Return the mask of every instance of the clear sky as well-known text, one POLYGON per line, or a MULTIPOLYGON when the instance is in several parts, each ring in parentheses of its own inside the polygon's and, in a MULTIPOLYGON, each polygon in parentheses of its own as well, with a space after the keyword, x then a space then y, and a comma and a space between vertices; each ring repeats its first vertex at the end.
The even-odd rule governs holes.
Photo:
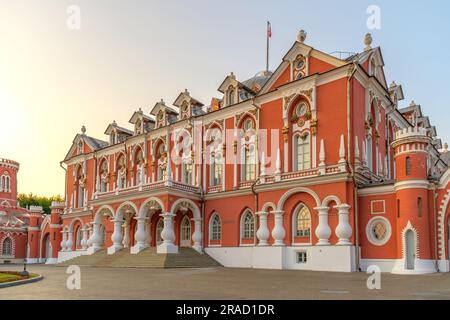
POLYGON ((103 133, 109 123, 115 120, 122 125, 127 125, 132 113, 140 107, 147 113, 160 97, 170 104, 185 87, 200 101, 208 104, 225 76, 232 70, 243 81, 265 68, 266 21, 270 19, 272 26, 270 61, 271 69, 275 69, 281 58, 294 42, 299 29, 306 29, 308 36, 306 43, 325 52, 341 51, 362 52, 364 34, 371 31, 374 41, 372 46, 382 46, 388 82, 395 81, 402 84, 406 98, 401 104, 407 105, 413 98, 430 118, 444 142, 450 140, 450 113, 448 106, 450 63, 449 55, 450 1, 344 1, 287 1, 233 0, 224 1, 204 0, 179 1, 61 0, 0 0, 0 156, 20 161, 19 191, 47 195, 64 194, 64 171, 59 166, 81 126, 86 124, 87 134, 106 140, 103 133), (377 5, 381 10, 381 30, 368 30, 366 22, 369 16, 366 12, 369 5, 377 5), (81 30, 70 30, 67 26, 67 7, 76 4, 81 10, 81 30))

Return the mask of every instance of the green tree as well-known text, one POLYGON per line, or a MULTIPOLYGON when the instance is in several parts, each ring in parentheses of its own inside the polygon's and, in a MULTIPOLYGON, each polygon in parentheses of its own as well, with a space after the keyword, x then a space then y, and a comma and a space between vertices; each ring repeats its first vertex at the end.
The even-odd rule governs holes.
POLYGON ((18 200, 21 207, 27 208, 30 206, 42 206, 45 214, 50 214, 51 210, 50 209, 51 203, 54 201, 60 202, 64 202, 64 200, 60 195, 49 197, 45 197, 32 194, 34 193, 24 194, 23 193, 18 195, 18 200))

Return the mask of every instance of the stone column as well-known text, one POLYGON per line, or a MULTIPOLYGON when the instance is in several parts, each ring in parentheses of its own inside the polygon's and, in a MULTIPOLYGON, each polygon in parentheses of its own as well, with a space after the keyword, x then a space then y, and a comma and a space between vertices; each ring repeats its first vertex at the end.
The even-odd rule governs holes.
POLYGON ((67 235, 67 231, 63 230, 62 232, 61 230, 62 236, 62 240, 60 244, 61 246, 61 251, 66 251, 67 247, 66 249, 67 235))
POLYGON ((266 246, 268 245, 268 241, 270 234, 270 232, 268 228, 267 221, 268 212, 265 211, 261 211, 256 213, 259 217, 259 227, 256 234, 259 241, 258 246, 266 246))
POLYGON ((67 233, 66 250, 67 251, 72 251, 73 249, 73 232, 69 231, 67 233))
POLYGON ((273 246, 283 246, 285 245, 283 240, 284 240, 286 232, 285 231, 283 224, 283 219, 284 211, 272 211, 275 216, 275 223, 274 227, 272 231, 272 236, 274 240, 273 246))
POLYGON ((123 247, 122 243, 123 239, 122 229, 123 219, 117 220, 119 219, 115 219, 114 221, 113 219, 114 227, 114 231, 111 237, 112 242, 113 242, 112 246, 109 247, 107 251, 108 254, 113 254, 118 251, 122 249, 123 247))
POLYGON ((92 226, 88 226, 87 228, 88 232, 88 236, 87 245, 88 248, 92 246, 92 239, 93 237, 92 226))
POLYGON ((88 249, 88 254, 93 254, 98 251, 101 250, 103 244, 102 243, 102 236, 100 233, 100 226, 101 224, 97 222, 93 222, 93 232, 90 240, 91 244, 91 245, 88 249))
POLYGON ((315 210, 318 211, 319 221, 318 225, 315 231, 315 234, 319 240, 318 241, 316 245, 329 245, 329 239, 331 235, 331 230, 328 224, 328 207, 316 207, 315 210))
POLYGON ((203 253, 202 248, 202 240, 203 236, 202 231, 202 219, 200 218, 193 218, 192 221, 194 221, 195 227, 194 232, 192 236, 192 241, 194 242, 193 249, 200 253, 203 253))
POLYGON ((123 241, 122 243, 124 248, 128 248, 129 247, 130 239, 130 235, 129 237, 130 231, 130 223, 127 221, 125 221, 123 225, 124 231, 123 241))
POLYGON ((80 243, 83 250, 86 250, 88 247, 88 228, 86 225, 82 230, 82 238, 81 243, 80 243))
POLYGON ((162 240, 163 238, 163 243, 158 246, 157 249, 157 253, 178 253, 178 247, 174 244, 175 236, 173 228, 173 217, 176 215, 168 212, 159 215, 163 217, 164 225, 161 235, 162 240))
POLYGON ((146 218, 144 217, 138 217, 136 218, 137 222, 137 229, 135 234, 135 238, 136 244, 131 248, 131 252, 132 254, 136 254, 143 250, 149 246, 147 233, 146 232, 146 225, 145 227, 146 222, 146 218))
POLYGON ((335 232, 339 239, 337 245, 351 245, 350 238, 352 235, 352 228, 350 224, 349 223, 349 212, 350 206, 346 204, 342 204, 334 207, 334 208, 338 209, 339 219, 339 223, 335 230, 335 232))

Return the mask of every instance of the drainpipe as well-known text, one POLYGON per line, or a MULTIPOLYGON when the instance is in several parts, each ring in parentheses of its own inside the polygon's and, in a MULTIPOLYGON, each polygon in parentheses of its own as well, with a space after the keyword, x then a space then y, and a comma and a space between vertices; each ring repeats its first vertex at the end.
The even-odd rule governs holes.
MULTIPOLYGON (((436 183, 433 183, 433 206, 434 226, 434 231, 435 237, 434 237, 435 257, 435 267, 437 271, 438 272, 439 272, 439 268, 438 261, 439 257, 438 256, 438 243, 437 224, 437 217, 436 198, 436 187, 437 189, 436 183)), ((445 249, 445 245, 444 243, 444 247, 445 249)))
POLYGON ((358 210, 357 187, 354 170, 353 166, 351 162, 351 142, 352 138, 351 129, 351 114, 350 116, 351 108, 351 80, 355 74, 357 70, 357 62, 356 59, 353 63, 353 68, 351 73, 347 80, 347 132, 348 140, 347 144, 348 154, 348 163, 350 171, 350 175, 352 179, 353 183, 354 193, 353 197, 354 203, 354 218, 355 240, 355 245, 356 249, 355 256, 355 264, 356 270, 360 270, 360 260, 359 237, 359 229, 358 210))

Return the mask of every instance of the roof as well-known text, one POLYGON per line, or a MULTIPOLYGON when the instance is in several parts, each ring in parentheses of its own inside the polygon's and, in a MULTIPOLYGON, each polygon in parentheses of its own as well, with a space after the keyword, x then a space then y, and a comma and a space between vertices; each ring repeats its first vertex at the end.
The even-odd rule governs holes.
POLYGON ((253 77, 242 82, 243 85, 248 88, 255 92, 259 92, 261 89, 263 87, 273 74, 273 72, 271 71, 263 71, 258 73, 253 77))
POLYGON ((105 134, 110 135, 114 127, 118 132, 127 134, 132 135, 135 133, 131 130, 127 129, 123 127, 118 126, 115 121, 111 124, 109 124, 105 132, 105 134))

